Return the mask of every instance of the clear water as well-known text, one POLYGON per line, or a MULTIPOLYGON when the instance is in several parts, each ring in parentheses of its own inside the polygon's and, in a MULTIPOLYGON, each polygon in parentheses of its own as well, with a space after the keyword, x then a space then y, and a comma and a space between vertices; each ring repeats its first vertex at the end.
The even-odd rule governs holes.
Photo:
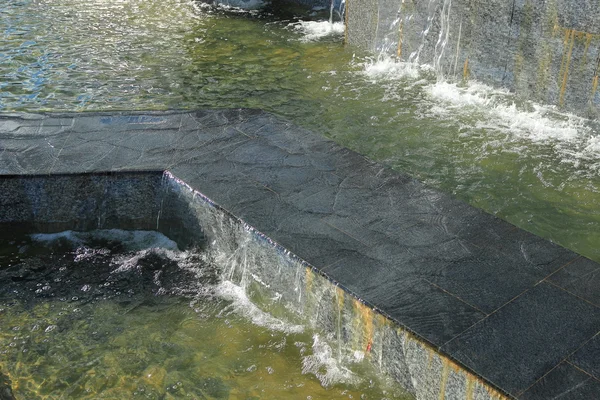
POLYGON ((366 359, 342 364, 332 357, 331 349, 319 332, 315 332, 265 313, 250 303, 241 288, 220 278, 218 269, 201 253, 177 251, 174 244, 162 235, 149 232, 99 231, 86 234, 69 232, 56 235, 0 239, 0 371, 11 378, 14 395, 19 399, 265 399, 409 399, 402 389, 378 376, 366 359))
POLYGON ((343 46, 343 34, 322 35, 324 25, 293 25, 269 15, 211 10, 186 0, 5 0, 1 6, 0 68, 0 109, 4 111, 146 109, 217 107, 250 107, 266 109, 325 135, 372 158, 409 173, 521 227, 559 243, 596 260, 600 260, 600 156, 600 142, 596 125, 546 107, 519 101, 510 94, 473 83, 460 85, 438 80, 433 72, 385 59, 370 59, 356 50, 343 46))

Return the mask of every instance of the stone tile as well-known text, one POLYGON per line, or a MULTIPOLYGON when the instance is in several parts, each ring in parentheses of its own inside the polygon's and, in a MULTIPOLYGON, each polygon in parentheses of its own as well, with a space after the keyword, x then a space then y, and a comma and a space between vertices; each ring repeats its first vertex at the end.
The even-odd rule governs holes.
POLYGON ((359 297, 380 309, 400 324, 436 346, 440 346, 485 317, 485 314, 437 288, 413 273, 415 260, 408 253, 403 260, 397 259, 392 263, 370 258, 360 254, 354 254, 325 269, 326 274, 359 297))
POLYGON ((100 171, 110 171, 119 160, 117 156, 118 152, 118 147, 111 145, 103 144, 99 144, 95 142, 84 142, 72 141, 67 143, 61 151, 56 161, 52 166, 51 173, 89 172, 100 171), (86 158, 82 158, 81 154, 86 154, 86 158))
POLYGON ((472 258, 466 258, 457 262, 449 263, 446 267, 435 273, 431 280, 442 288, 454 294, 483 311, 489 314, 534 285, 544 278, 544 274, 531 268, 529 264, 520 262, 514 262, 512 258, 491 249, 485 249, 485 253, 472 258))
POLYGON ((596 335, 593 339, 588 342, 568 359, 572 364, 592 375, 597 379, 600 379, 600 336, 596 335))
POLYGON ((515 396, 528 388, 598 332, 600 328, 600 314, 596 307, 548 283, 541 283, 518 298, 442 347, 444 351, 492 383, 515 396))
POLYGON ((177 130, 181 123, 181 115, 177 113, 168 114, 158 113, 137 113, 128 113, 100 114, 96 115, 90 114, 82 115, 75 119, 73 126, 73 130, 77 132, 129 132, 148 129, 177 130))
POLYGON ((280 167, 284 165, 284 161, 289 153, 283 150, 273 146, 266 146, 259 141, 254 140, 250 140, 238 147, 227 155, 227 159, 230 161, 249 166, 280 167))
POLYGON ((580 257, 554 274, 549 277, 548 280, 561 287, 595 304, 600 306, 600 264, 583 257, 580 257))
POLYGON ((553 370, 537 382, 520 396, 519 399, 526 400, 546 400, 550 399, 571 400, 587 400, 597 398, 600 391, 600 382, 596 380, 591 376, 567 363, 563 362, 553 370))
POLYGON ((249 178, 273 190, 283 196, 289 196, 311 187, 314 181, 320 177, 321 173, 313 168, 302 168, 290 166, 286 166, 282 165, 275 167, 261 165, 244 169, 243 174, 249 178))
POLYGON ((532 286, 536 282, 536 278, 523 274, 519 274, 519 271, 506 265, 506 261, 499 259, 493 261, 474 258, 457 263, 449 264, 440 271, 435 273, 431 281, 443 289, 457 296, 485 313, 489 314, 532 286))

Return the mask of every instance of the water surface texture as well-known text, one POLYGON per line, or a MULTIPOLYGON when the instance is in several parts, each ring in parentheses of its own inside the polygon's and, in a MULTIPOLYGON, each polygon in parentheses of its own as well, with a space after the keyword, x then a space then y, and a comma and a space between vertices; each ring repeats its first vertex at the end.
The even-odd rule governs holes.
POLYGON ((0 111, 30 111, 153 109, 215 107, 249 107, 266 109, 323 134, 370 157, 404 171, 515 224, 594 259, 600 261, 600 178, 600 144, 597 125, 543 105, 518 101, 512 94, 472 82, 467 83, 440 77, 429 68, 399 63, 386 58, 372 59, 345 45, 338 26, 283 21, 269 15, 215 10, 184 0, 9 0, 0 5, 0 111))
POLYGON ((412 399, 397 385, 380 378, 366 358, 340 362, 322 334, 264 312, 251 303, 241 287, 221 279, 220 271, 203 253, 178 251, 175 244, 163 236, 152 232, 109 230, 85 234, 70 232, 0 240, 0 371, 11 378, 13 394, 19 399, 300 399, 412 399))

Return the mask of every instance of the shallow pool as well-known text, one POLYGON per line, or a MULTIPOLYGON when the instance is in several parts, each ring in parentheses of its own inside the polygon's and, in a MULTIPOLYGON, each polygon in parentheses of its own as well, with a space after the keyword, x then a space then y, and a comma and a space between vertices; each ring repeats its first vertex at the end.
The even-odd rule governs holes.
POLYGON ((438 80, 429 69, 404 64, 385 58, 370 58, 355 49, 343 46, 343 26, 285 20, 272 14, 210 8, 187 0, 7 0, 0 5, 0 111, 36 111, 192 108, 205 107, 252 107, 266 109, 325 135, 368 156, 402 170, 524 228, 600 261, 600 177, 600 141, 597 126, 571 115, 565 115, 549 107, 518 101, 513 95, 475 83, 453 83, 453 79, 438 80))
POLYGON ((220 278, 220 268, 212 264, 202 252, 178 252, 175 244, 160 234, 138 231, 129 232, 110 230, 83 234, 72 232, 57 234, 2 238, 0 244, 0 371, 12 378, 12 389, 17 399, 178 398, 205 399, 410 399, 403 390, 379 375, 367 360, 338 361, 323 334, 266 313, 250 302, 241 288, 220 278))

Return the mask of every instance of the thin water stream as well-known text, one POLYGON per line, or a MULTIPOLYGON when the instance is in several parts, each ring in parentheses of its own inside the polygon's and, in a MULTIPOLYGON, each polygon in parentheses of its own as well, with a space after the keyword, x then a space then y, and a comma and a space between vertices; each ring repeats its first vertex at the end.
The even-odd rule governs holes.
MULTIPOLYGON (((281 20, 269 14, 216 10, 185 0, 6 0, 0 7, 0 111, 32 111, 195 108, 202 107, 250 107, 266 109, 325 135, 368 156, 406 172, 526 229, 600 261, 600 178, 600 145, 595 124, 541 105, 517 101, 511 94, 475 83, 458 84, 442 80, 430 69, 399 63, 386 58, 372 59, 344 45, 339 23, 333 30, 328 23, 300 23, 296 20, 281 20)), ((439 56, 452 57, 440 48, 439 56)))

